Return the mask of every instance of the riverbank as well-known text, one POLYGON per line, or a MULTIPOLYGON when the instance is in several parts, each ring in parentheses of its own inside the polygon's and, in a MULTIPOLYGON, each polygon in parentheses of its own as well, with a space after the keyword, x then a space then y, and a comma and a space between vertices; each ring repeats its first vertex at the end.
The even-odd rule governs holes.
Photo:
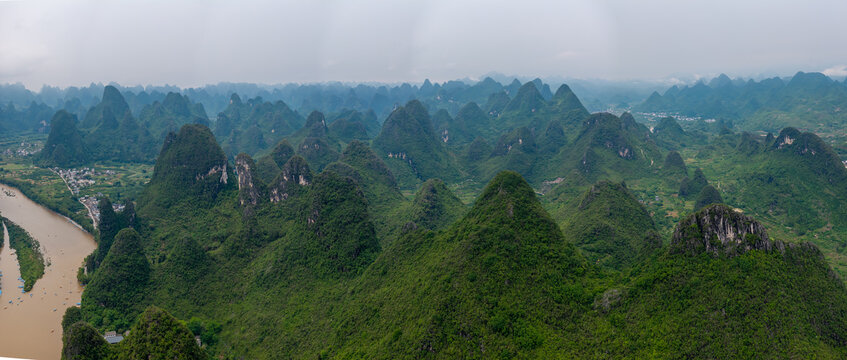
POLYGON ((0 357, 8 357, 42 359, 59 359, 61 355, 62 337, 61 319, 65 309, 80 302, 83 288, 76 280, 76 273, 86 256, 93 252, 96 247, 93 237, 69 219, 38 204, 26 196, 18 189, 0 184, 4 191, 0 191, 0 212, 27 232, 40 244, 40 249, 47 264, 42 278, 36 282, 30 292, 22 295, 17 278, 22 277, 13 250, 7 247, 0 248, 0 268, 4 279, 0 296, 0 357))
POLYGON ((73 220, 90 233, 94 232, 98 215, 98 200, 106 196, 115 204, 122 204, 137 199, 152 175, 153 164, 129 163, 95 163, 82 168, 62 169, 43 168, 35 165, 28 158, 14 159, 0 166, 0 182, 17 188, 32 200, 48 208, 73 220))
MULTIPOLYGON (((38 185, 31 182, 8 176, 4 176, 0 178, 0 185, 4 184, 8 186, 17 188, 23 195, 35 202, 45 207, 74 221, 86 231, 90 233, 94 233, 94 225, 92 219, 87 216, 89 210, 73 196, 66 188, 62 180, 61 191, 68 191, 68 194, 53 194, 52 192, 36 191, 38 187, 43 185, 38 185)), ((47 173, 60 179, 62 179, 48 170, 43 170, 47 173)))
POLYGON ((88 216, 92 223, 94 228, 97 228, 98 217, 95 214, 96 210, 96 201, 89 201, 88 204, 85 200, 90 198, 85 198, 77 197, 77 193, 71 188, 70 184, 67 179, 63 176, 61 172, 51 168, 50 170, 55 174, 61 178, 69 192, 76 198, 78 202, 84 206, 88 213, 88 216))
POLYGON ((16 254, 20 270, 21 277, 24 281, 23 287, 23 291, 27 292, 31 291, 36 281, 44 275, 45 265, 43 254, 41 252, 39 243, 25 230, 10 220, 4 217, 0 214, 0 222, 2 222, 4 227, 4 231, 8 234, 10 247, 16 254))

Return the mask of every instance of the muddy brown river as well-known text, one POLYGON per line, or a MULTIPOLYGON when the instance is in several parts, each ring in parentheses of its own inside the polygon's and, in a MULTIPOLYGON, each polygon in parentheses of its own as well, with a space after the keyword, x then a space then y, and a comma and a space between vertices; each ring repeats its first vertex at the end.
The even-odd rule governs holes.
POLYGON ((36 282, 31 292, 22 293, 19 269, 17 259, 10 248, 7 234, 0 252, 0 291, 0 357, 43 359, 59 359, 62 345, 61 319, 66 308, 80 303, 82 288, 76 280, 76 273, 83 261, 96 247, 93 237, 68 219, 33 202, 15 188, 0 184, 0 213, 26 230, 39 242, 45 259, 48 263, 43 277, 36 282))

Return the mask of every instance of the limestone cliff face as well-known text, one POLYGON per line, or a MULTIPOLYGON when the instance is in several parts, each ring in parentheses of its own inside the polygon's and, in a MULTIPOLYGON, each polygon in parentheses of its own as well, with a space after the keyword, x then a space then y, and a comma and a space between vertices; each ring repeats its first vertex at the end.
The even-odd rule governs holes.
POLYGON ((621 158, 629 160, 636 157, 634 149, 627 139, 625 132, 632 131, 631 128, 637 126, 623 123, 621 119, 611 114, 602 113, 593 115, 584 122, 584 128, 580 137, 590 136, 591 145, 600 147, 604 147, 614 152, 621 158))
POLYGON ((737 255, 752 250, 784 250, 784 243, 770 240, 764 227, 752 218, 742 214, 725 205, 716 204, 708 206, 684 219, 678 225, 671 239, 671 252, 695 255, 704 252, 709 252, 715 255, 724 254, 730 256, 737 255))
POLYGON ((179 132, 168 134, 163 144, 155 165, 153 175, 144 193, 139 200, 142 208, 151 203, 157 203, 162 206, 166 206, 187 197, 200 198, 210 201, 216 197, 219 192, 228 187, 229 175, 230 170, 226 156, 209 129, 205 125, 189 124, 182 127, 179 132))
POLYGON ((254 173, 256 168, 255 163, 249 155, 242 153, 236 157, 236 170, 238 177, 239 201, 242 207, 249 206, 254 206, 259 203, 261 196, 260 186, 257 183, 258 180, 254 173))
POLYGON ((847 170, 842 163, 840 158, 833 148, 816 135, 808 132, 801 132, 794 128, 789 127, 782 130, 780 134, 774 141, 771 148, 781 154, 792 154, 802 159, 802 163, 817 175, 833 184, 844 183, 847 179, 847 170))
POLYGON ((227 184, 228 179, 227 170, 227 165, 225 162, 224 164, 216 165, 209 168, 207 173, 203 174, 204 173, 199 173, 195 175, 195 180, 200 181, 204 180, 208 177, 212 177, 220 173, 218 182, 225 184, 227 184))
POLYGON ((281 172, 273 182, 269 188, 269 197, 271 202, 277 203, 285 200, 298 192, 302 187, 310 185, 312 182, 313 175, 305 159, 299 156, 294 156, 282 167, 281 172))

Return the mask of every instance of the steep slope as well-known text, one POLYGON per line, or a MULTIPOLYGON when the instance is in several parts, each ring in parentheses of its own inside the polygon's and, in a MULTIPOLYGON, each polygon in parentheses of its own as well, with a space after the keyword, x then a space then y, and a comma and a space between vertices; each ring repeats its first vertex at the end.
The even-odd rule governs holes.
POLYGON ((741 153, 729 159, 745 165, 727 174, 742 184, 736 193, 724 194, 733 205, 753 209, 757 216, 764 217, 770 221, 793 228, 797 235, 803 235, 807 232, 819 229, 831 229, 836 232, 822 231, 818 237, 826 236, 834 244, 826 245, 817 238, 813 239, 820 246, 828 248, 839 242, 835 233, 840 233, 847 215, 841 204, 847 197, 847 172, 834 150, 817 136, 811 133, 804 133, 792 128, 785 128, 769 147, 755 154, 741 153))
POLYGON ((130 161, 135 162, 151 160, 155 155, 157 141, 151 137, 147 127, 140 126, 130 111, 124 98, 118 90, 108 85, 104 90, 103 101, 86 114, 86 122, 90 124, 90 130, 84 137, 86 147, 90 153, 89 157, 94 160, 130 161))
POLYGON ((547 103, 533 82, 528 82, 521 86, 515 95, 504 108, 494 124, 499 131, 508 130, 519 127, 527 127, 531 129, 537 129, 546 125, 547 119, 546 114, 547 103))
POLYGON ((270 155, 273 160, 277 165, 277 166, 282 167, 295 153, 293 148, 288 141, 284 139, 278 143, 272 151, 270 155))
POLYGON ((82 128, 89 129, 101 126, 112 126, 116 127, 119 119, 123 118, 126 113, 130 111, 129 106, 123 96, 118 89, 113 86, 109 85, 104 88, 102 99, 98 104, 87 111, 81 126, 82 128))
MULTIPOLYGON (((260 228, 277 235, 252 261, 247 269, 252 282, 259 286, 253 289, 261 297, 264 292, 289 285, 312 286, 308 281, 335 281, 356 276, 373 261, 380 250, 379 242, 367 208, 368 203, 363 193, 354 180, 331 171, 324 171, 313 178, 311 182, 300 184, 296 192, 292 192, 282 201, 265 207, 258 217, 260 228)), ((284 293, 289 293, 294 289, 285 289, 284 293)), ((292 299, 280 299, 287 302, 292 299)))
POLYGON ((489 138, 494 134, 491 127, 491 120, 487 114, 473 101, 461 107, 454 118, 447 118, 447 121, 441 122, 436 125, 436 131, 444 143, 450 147, 458 148, 462 148, 470 143, 478 136, 483 136, 489 138))
POLYGON ((269 200, 274 203, 282 202, 291 197, 295 197, 299 195, 304 191, 303 187, 311 185, 313 181, 313 174, 306 160, 299 156, 295 155, 286 162, 277 176, 268 186, 268 190, 269 200))
POLYGON ((543 154, 556 154, 566 144, 568 140, 564 129, 558 121, 551 121, 547 126, 543 133, 539 136, 538 143, 538 149, 543 154))
POLYGON ((213 201, 219 192, 227 186, 229 177, 227 159, 211 132, 208 128, 202 125, 190 124, 182 127, 178 133, 169 133, 165 140, 155 166, 153 175, 147 187, 139 200, 139 212, 157 212, 154 208, 146 209, 151 206, 160 207, 167 207, 184 198, 192 198, 200 203, 213 201))
POLYGON ((809 244, 787 244, 769 239, 763 227, 754 220, 721 205, 714 205, 691 215, 680 223, 673 237, 669 253, 654 263, 645 265, 626 287, 610 289, 607 294, 617 291, 602 308, 604 313, 587 336, 587 346, 599 346, 603 348, 592 353, 609 357, 631 357, 672 356, 700 358, 731 358, 739 355, 766 358, 791 358, 800 357, 843 358, 847 349, 847 339, 844 335, 847 327, 847 292, 842 282, 835 277, 816 247, 809 244))
POLYGON ((511 100, 508 94, 504 90, 499 92, 493 93, 489 96, 487 101, 484 107, 485 111, 491 116, 495 117, 499 117, 504 109, 508 105, 511 100))
POLYGON ((840 163, 840 159, 833 149, 813 133, 805 132, 801 132, 794 128, 789 127, 782 130, 772 146, 774 150, 778 151, 781 155, 794 157, 799 159, 803 159, 813 173, 827 182, 831 184, 843 184, 847 178, 847 170, 840 163))
POLYGON ((249 212, 266 196, 264 183, 257 174, 257 166, 251 157, 247 154, 241 153, 236 157, 235 166, 237 177, 237 182, 239 193, 239 205, 245 208, 249 212))
POLYGON ((476 137, 472 143, 468 147, 464 154, 464 160, 474 166, 478 161, 486 159, 489 157, 492 151, 491 145, 482 137, 476 137))
POLYGON ((635 122, 630 115, 625 113, 620 117, 606 113, 592 114, 584 123, 581 130, 574 141, 566 146, 555 156, 544 159, 544 163, 540 164, 537 174, 546 179, 554 179, 574 169, 581 171, 589 180, 605 179, 621 179, 643 176, 659 166, 663 158, 645 126, 635 122))
POLYGON ((550 102, 550 111, 555 114, 559 118, 559 122, 564 126, 570 130, 577 130, 582 123, 590 114, 579 99, 573 92, 568 85, 562 84, 557 90, 550 102))
POLYGON ((326 138, 329 132, 324 114, 318 111, 312 111, 307 118, 304 126, 295 132, 296 133, 291 137, 295 139, 311 137, 326 138))
POLYGON ((697 142, 695 137, 683 130, 677 121, 671 117, 665 117, 660 119, 657 125, 653 127, 652 131, 653 137, 658 145, 668 149, 678 149, 683 148, 697 142))
POLYGON ((371 111, 364 113, 352 110, 340 114, 334 118, 328 126, 329 135, 344 142, 349 142, 353 140, 367 140, 378 134, 380 126, 376 119, 376 115, 371 111))
POLYGON ((172 92, 169 92, 161 102, 157 101, 144 107, 139 114, 140 124, 156 139, 160 141, 166 137, 168 133, 175 132, 183 126, 189 124, 200 124, 205 126, 209 126, 209 122, 208 117, 202 104, 192 102, 187 96, 172 92))
MULTIPOLYGON (((260 136, 266 146, 272 146, 287 136, 291 136, 295 131, 303 127, 305 120, 302 115, 291 109, 286 103, 281 101, 271 102, 264 101, 260 96, 243 102, 237 94, 232 94, 227 108, 218 114, 214 129, 215 136, 219 139, 227 154, 233 156, 240 152, 246 152, 254 156, 256 152, 264 150, 264 146, 256 146, 255 141, 260 136)), ((291 144, 299 144, 302 138, 291 144)))
POLYGON ((747 132, 741 133, 741 139, 740 139, 736 148, 738 151, 744 154, 751 155, 755 154, 763 150, 763 144, 754 136, 747 132))
POLYGON ((87 315, 87 319, 95 326, 101 326, 109 322, 116 322, 109 325, 126 328, 129 323, 140 311, 139 307, 145 296, 145 290, 150 278, 150 264, 145 256, 140 235, 133 229, 124 229, 118 233, 108 253, 83 294, 82 301, 82 309, 87 315))
POLYGON ((413 187, 420 181, 436 177, 453 180, 460 176, 453 159, 435 133, 428 112, 421 103, 415 100, 395 109, 384 123, 381 131, 373 143, 373 147, 386 163, 396 177, 401 188, 408 188, 413 187))
POLYGON ((110 351, 109 345, 98 331, 88 323, 82 322, 76 322, 64 330, 62 338, 63 342, 62 359, 101 359, 108 358, 110 351))
POLYGON ((666 156, 662 168, 666 176, 667 176, 671 179, 680 179, 688 176, 688 171, 685 163, 681 156, 678 152, 674 151, 670 151, 666 156))
MULTIPOLYGON (((337 139, 330 136, 325 117, 323 113, 314 110, 308 117, 304 126, 293 134, 284 140, 291 144, 299 144, 295 149, 296 154, 307 160, 311 167, 319 171, 340 157, 341 146, 341 142, 337 139)), ((279 151, 282 144, 278 144, 274 151, 279 151)))
POLYGON ((723 203, 723 199, 717 189, 711 185, 706 185, 708 186, 703 187, 698 195, 694 205, 694 209, 696 210, 708 205, 713 204, 718 204, 723 203))
POLYGON ((38 155, 38 162, 45 166, 49 166, 70 167, 84 163, 89 160, 80 131, 76 128, 76 116, 73 115, 63 110, 59 110, 53 117, 50 123, 51 127, 48 137, 43 149, 38 155))
POLYGON ((352 290, 354 304, 372 304, 375 314, 364 308, 354 311, 339 332, 338 348, 330 347, 328 353, 341 357, 357 354, 364 357, 379 358, 430 356, 439 357, 505 357, 510 356, 543 357, 574 340, 566 334, 577 329, 574 324, 583 308, 575 298, 563 295, 563 291, 579 284, 587 266, 572 245, 565 242, 558 228, 540 206, 531 188, 516 172, 502 172, 490 182, 467 215, 439 236, 417 230, 409 233, 381 256, 352 290))
POLYGON ((533 175, 533 168, 538 158, 538 148, 535 135, 528 127, 519 127, 501 136, 485 162, 478 167, 477 172, 478 178, 485 180, 491 179, 499 172, 503 170, 508 170, 515 171, 524 176, 529 177, 533 175))
POLYGON ((126 339, 120 343, 120 348, 116 351, 118 359, 143 359, 160 358, 194 360, 206 359, 207 355, 202 350, 194 339, 194 334, 180 321, 167 312, 156 307, 149 307, 139 316, 126 339))
POLYGON ((337 150, 337 146, 327 141, 325 137, 306 137, 298 147, 296 153, 306 159, 308 163, 318 171, 320 171, 329 164, 337 160, 340 156, 337 150))
POLYGON ((708 181, 700 168, 696 168, 691 178, 685 177, 681 180, 679 191, 679 195, 682 197, 689 198, 697 196, 701 192, 704 187, 708 185, 708 181))
POLYGON ((465 209, 464 205, 447 187, 444 182, 438 179, 430 179, 423 184, 415 196, 415 198, 408 211, 407 219, 413 224, 412 228, 420 228, 430 230, 438 230, 446 227, 455 221, 464 213, 465 209))
POLYGON ((268 184, 277 176, 283 166, 291 157, 295 155, 295 150, 286 139, 283 139, 272 149, 270 153, 259 158, 256 163, 256 173, 259 179, 268 184))
POLYGON ((643 206, 635 198, 623 183, 615 183, 607 181, 599 181, 583 194, 577 207, 571 210, 563 223, 562 228, 568 239, 581 249, 586 258, 600 266, 618 270, 636 264, 658 251, 662 244, 652 219, 643 206))
POLYGON ((340 175, 349 177, 355 180, 363 192, 368 201, 368 208, 380 239, 383 246, 387 245, 394 237, 389 235, 395 233, 402 225, 402 218, 397 216, 398 208, 402 208, 405 204, 406 200, 397 188, 397 183, 393 175, 387 166, 365 143, 354 140, 347 147, 342 154, 339 162, 330 164, 325 170, 332 171, 340 175))

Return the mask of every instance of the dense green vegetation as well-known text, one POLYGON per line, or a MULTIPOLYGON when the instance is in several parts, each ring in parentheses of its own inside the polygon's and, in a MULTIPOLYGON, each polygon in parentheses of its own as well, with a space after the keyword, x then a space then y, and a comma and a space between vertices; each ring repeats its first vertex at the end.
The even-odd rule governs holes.
POLYGON ((107 359, 207 359, 207 355, 197 344, 192 333, 186 325, 164 310, 154 307, 149 307, 139 315, 125 339, 116 345, 109 345, 93 326, 83 321, 78 321, 68 327, 63 335, 63 342, 62 359, 90 359, 94 360, 107 359))
POLYGON ((438 179, 430 179, 422 185, 409 209, 408 219, 413 223, 415 228, 421 228, 429 230, 436 230, 444 228, 451 224, 463 214, 465 210, 464 205, 447 187, 445 183, 438 179))
POLYGON ((205 359, 206 355, 197 345, 192 334, 185 324, 176 319, 166 311, 155 307, 150 307, 140 314, 125 341, 121 342, 118 351, 117 359, 205 359))
POLYGON ((839 83, 820 73, 808 73, 798 72, 794 76, 786 78, 771 78, 759 81, 735 81, 723 74, 707 83, 699 82, 692 86, 679 87, 674 85, 662 94, 654 93, 641 104, 635 107, 636 111, 675 113, 687 116, 717 119, 727 121, 744 130, 751 130, 776 132, 787 126, 794 126, 829 134, 844 130, 845 116, 841 108, 847 99, 847 86, 843 83, 839 83))
POLYGON ((39 243, 25 230, 7 218, 0 216, 0 219, 8 231, 9 237, 10 248, 14 249, 20 269, 21 276, 24 280, 23 290, 28 292, 32 289, 36 281, 44 275, 45 267, 45 261, 41 252, 39 243))
POLYGON ((373 144, 374 148, 386 162, 402 187, 415 187, 419 181, 437 177, 453 180, 458 178, 459 174, 454 161, 441 141, 434 131, 428 111, 419 101, 413 100, 402 107, 398 107, 386 120, 379 135, 375 138, 373 144))
POLYGON ((117 235, 102 264, 93 275, 92 279, 83 295, 82 304, 83 311, 90 314, 103 314, 101 316, 87 318, 94 326, 101 326, 105 325, 124 329, 129 324, 128 320, 134 318, 140 310, 138 305, 144 296, 144 290, 150 278, 150 265, 143 251, 140 235, 133 229, 128 228, 120 231, 117 235))
POLYGON ((56 113, 51 121, 51 130, 44 148, 38 155, 40 162, 45 165, 50 166, 68 167, 81 164, 89 160, 89 155, 86 151, 82 140, 82 136, 76 126, 76 120, 75 116, 65 111, 60 111, 56 113))
POLYGON ((285 136, 291 134, 302 127, 304 123, 304 117, 293 110, 283 101, 267 102, 260 97, 250 99, 246 102, 242 102, 241 98, 236 94, 232 94, 229 100, 229 104, 225 110, 218 114, 214 130, 214 134, 222 143, 226 153, 232 156, 240 152, 254 154, 268 145, 276 144, 285 136))
POLYGON ((110 354, 109 345, 98 331, 88 323, 82 322, 76 322, 65 329, 63 335, 63 339, 62 360, 91 360, 108 359, 110 354))
MULTIPOLYGON (((138 211, 113 212, 108 199, 101 201, 97 250, 87 261, 88 281, 81 308, 67 312, 65 328, 81 320, 102 330, 133 330, 123 345, 107 348, 111 357, 168 352, 168 358, 197 353, 191 335, 201 336, 207 355, 228 358, 654 358, 801 357, 840 358, 847 355, 847 297, 841 275, 847 274, 847 210, 847 173, 836 150, 815 134, 785 127, 776 135, 732 130, 749 119, 742 116, 682 124, 665 115, 649 128, 630 114, 589 113, 567 84, 554 93, 541 80, 503 85, 487 79, 471 87, 445 84, 377 91, 364 106, 365 86, 333 100, 317 96, 282 102, 228 95, 229 104, 210 125, 201 106, 174 92, 151 104, 109 88, 79 126, 85 150, 96 131, 132 126, 132 112, 145 108, 136 125, 164 141, 149 184, 127 193, 138 198, 138 211), (187 321, 187 327, 163 312, 159 307, 187 321)), ((111 150, 97 156, 125 157, 111 150)), ((780 92, 781 96, 798 97, 799 92, 780 92)))
POLYGON ((209 202, 213 201, 218 192, 226 186, 228 177, 227 159, 211 132, 207 127, 200 125, 188 125, 182 127, 178 133, 169 133, 165 139, 147 190, 139 200, 139 205, 142 210, 148 207, 166 207, 181 199, 188 197, 195 197, 209 202))
POLYGON ((92 220, 87 216, 87 212, 84 206, 75 199, 70 193, 62 180, 53 173, 45 169, 37 168, 23 176, 19 173, 15 173, 11 174, 4 171, 0 171, 3 183, 18 189, 26 196, 37 203, 53 211, 69 218, 78 224, 84 229, 89 232, 93 231, 93 227, 92 220), (44 179, 49 179, 47 183, 44 179))
POLYGON ((621 269, 635 264, 651 256, 661 247, 662 243, 652 219, 642 205, 636 200, 623 183, 614 183, 607 181, 602 181, 595 184, 579 198, 578 203, 574 202, 563 209, 565 221, 562 227, 564 232, 571 242, 580 247, 587 259, 600 266, 615 269, 621 269))
MULTIPOLYGON (((157 128, 148 122, 140 125, 133 116, 122 94, 114 86, 105 86, 103 94, 103 100, 87 111, 84 119, 77 125, 77 116, 64 110, 59 110, 50 122, 50 131, 44 150, 39 155, 39 163, 46 166, 56 166, 65 168, 84 164, 90 161, 109 160, 127 162, 139 162, 151 160, 161 139, 150 135, 150 131, 157 128)), ((158 119, 166 116, 161 113, 158 119)))
POLYGON ((707 205, 720 203, 724 202, 717 189, 710 185, 705 185, 702 189, 698 195, 696 201, 694 205, 694 209, 699 209, 707 205))
POLYGON ((99 220, 95 239, 97 243, 97 247, 93 253, 86 258, 85 265, 78 273, 78 280, 83 284, 87 284, 90 280, 92 275, 103 262, 106 256, 108 255, 118 233, 121 229, 137 227, 135 210, 133 202, 128 202, 122 211, 115 212, 112 204, 108 197, 104 197, 99 201, 98 206, 99 220))

